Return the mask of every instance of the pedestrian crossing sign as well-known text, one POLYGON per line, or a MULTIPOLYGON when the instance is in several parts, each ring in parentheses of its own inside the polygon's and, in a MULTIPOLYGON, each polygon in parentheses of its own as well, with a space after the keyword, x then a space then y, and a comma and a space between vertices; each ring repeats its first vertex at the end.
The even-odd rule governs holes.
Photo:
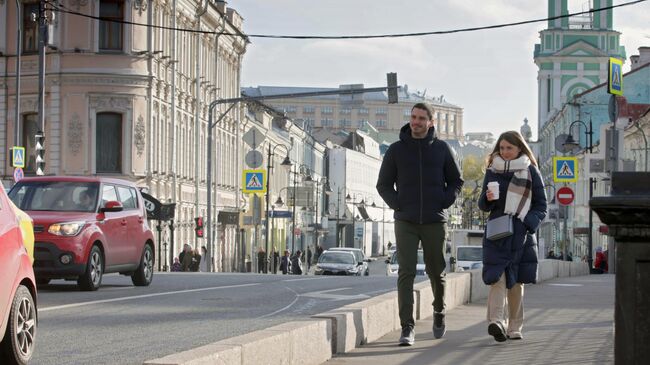
POLYGON ((623 65, 623 61, 616 58, 610 58, 609 62, 608 83, 608 93, 610 94, 622 96, 623 94, 623 71, 622 69, 623 65))
POLYGON ((25 168, 25 148, 23 147, 15 146, 11 148, 12 152, 12 167, 19 168, 25 168))
POLYGON ((266 193, 266 170, 244 170, 243 173, 242 191, 245 193, 266 193))
POLYGON ((577 169, 578 165, 577 158, 575 157, 553 157, 553 178, 554 182, 576 182, 578 179, 578 173, 577 169))

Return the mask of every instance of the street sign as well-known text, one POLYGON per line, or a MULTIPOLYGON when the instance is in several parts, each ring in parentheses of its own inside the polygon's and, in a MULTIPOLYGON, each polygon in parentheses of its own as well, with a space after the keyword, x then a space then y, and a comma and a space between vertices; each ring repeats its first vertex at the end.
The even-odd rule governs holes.
POLYGON ((610 58, 609 61, 608 84, 608 93, 614 95, 623 95, 623 72, 622 74, 623 61, 616 58, 610 58))
POLYGON ((16 167, 13 174, 14 180, 16 183, 20 181, 20 180, 24 178, 24 173, 22 168, 18 167, 16 167))
POLYGON ((258 168, 262 165, 263 161, 263 156, 261 152, 256 150, 252 150, 247 153, 245 157, 245 161, 248 167, 254 169, 258 168))
POLYGON ((577 171, 578 163, 576 157, 553 157, 553 178, 554 182, 575 182, 578 180, 577 171))
POLYGON ((265 139, 265 135, 255 127, 253 125, 249 131, 245 133, 243 137, 243 141, 253 149, 255 149, 262 144, 262 143, 265 139))
POLYGON ((292 213, 291 211, 277 210, 272 210, 270 216, 273 218, 290 218, 292 217, 292 213))
POLYGON ((243 170, 243 186, 242 191, 245 193, 266 193, 266 170, 243 170))
POLYGON ((12 167, 21 168, 25 168, 25 147, 15 146, 11 148, 12 152, 12 167))
POLYGON ((559 204, 565 206, 570 205, 574 201, 575 195, 573 191, 570 187, 563 187, 559 189, 558 190, 556 196, 559 204))

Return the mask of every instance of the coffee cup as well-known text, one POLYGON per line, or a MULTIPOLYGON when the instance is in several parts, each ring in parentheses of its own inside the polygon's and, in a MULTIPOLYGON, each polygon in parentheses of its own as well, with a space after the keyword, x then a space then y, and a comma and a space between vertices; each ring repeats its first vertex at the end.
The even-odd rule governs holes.
POLYGON ((491 181, 493 182, 489 182, 487 185, 488 190, 492 192, 493 194, 493 198, 496 199, 494 200, 499 199, 499 183, 495 181, 491 181))

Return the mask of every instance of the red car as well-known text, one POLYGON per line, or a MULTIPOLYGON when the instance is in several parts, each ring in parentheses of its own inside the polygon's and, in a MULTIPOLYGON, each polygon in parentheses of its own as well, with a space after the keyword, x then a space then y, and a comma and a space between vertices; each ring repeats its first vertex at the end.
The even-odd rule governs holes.
POLYGON ((33 354, 37 324, 36 287, 32 263, 24 243, 19 220, 4 190, 0 188, 0 242, 0 332, 2 339, 0 346, 0 363, 25 364, 29 361, 33 354))
POLYGON ((154 236, 147 222, 143 199, 135 184, 126 180, 98 177, 76 177, 48 176, 25 178, 11 188, 9 196, 17 206, 31 216, 34 221, 35 242, 34 257, 34 270, 38 284, 46 284, 52 279, 76 280, 82 290, 97 290, 101 284, 103 273, 116 272, 131 276, 133 284, 139 286, 147 286, 152 282, 154 263, 154 236))

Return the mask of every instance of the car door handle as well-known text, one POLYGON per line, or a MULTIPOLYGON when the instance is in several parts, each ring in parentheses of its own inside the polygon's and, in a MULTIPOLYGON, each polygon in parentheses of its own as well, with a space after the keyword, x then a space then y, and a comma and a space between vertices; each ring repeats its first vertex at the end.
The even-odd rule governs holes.
POLYGON ((119 223, 122 223, 120 224, 124 226, 127 225, 127 221, 128 220, 124 219, 119 223))

